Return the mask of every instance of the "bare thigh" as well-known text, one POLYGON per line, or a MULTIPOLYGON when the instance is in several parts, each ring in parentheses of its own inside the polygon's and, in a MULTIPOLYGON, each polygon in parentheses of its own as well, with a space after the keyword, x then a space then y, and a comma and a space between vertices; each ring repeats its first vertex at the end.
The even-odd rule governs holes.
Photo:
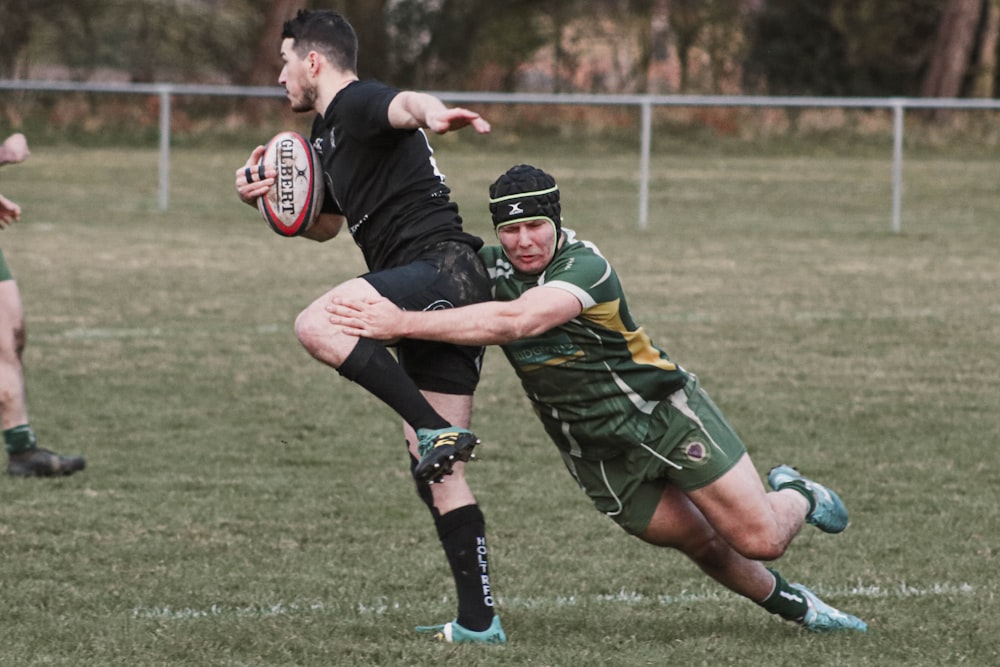
POLYGON ((734 467, 717 480, 703 487, 687 492, 688 496, 718 533, 735 549, 746 557, 761 560, 774 560, 782 555, 793 538, 801 529, 808 506, 806 500, 795 491, 767 492, 748 454, 744 454, 734 467))
POLYGON ((649 526, 640 538, 654 545, 674 548, 682 552, 711 577, 728 588, 756 602, 763 600, 770 594, 774 584, 774 579, 761 562, 747 558, 736 551, 717 531, 686 493, 673 486, 666 486, 649 526))
POLYGON ((12 352, 16 353, 24 346, 24 328, 23 309, 17 284, 14 280, 0 281, 0 353, 12 352))

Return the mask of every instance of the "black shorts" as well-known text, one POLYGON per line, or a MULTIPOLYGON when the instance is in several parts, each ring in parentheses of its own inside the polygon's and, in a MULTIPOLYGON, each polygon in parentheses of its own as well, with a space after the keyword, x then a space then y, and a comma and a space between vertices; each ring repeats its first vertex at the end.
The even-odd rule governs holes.
MULTIPOLYGON (((361 277, 371 284, 378 292, 404 310, 437 310, 457 307, 489 300, 491 296, 490 280, 483 264, 475 250, 467 244, 456 242, 444 242, 431 247, 421 256, 409 264, 366 274, 361 277)), ((463 346, 431 341, 404 339, 397 344, 397 354, 399 363, 420 389, 445 394, 472 395, 479 381, 484 348, 479 346, 463 346)))

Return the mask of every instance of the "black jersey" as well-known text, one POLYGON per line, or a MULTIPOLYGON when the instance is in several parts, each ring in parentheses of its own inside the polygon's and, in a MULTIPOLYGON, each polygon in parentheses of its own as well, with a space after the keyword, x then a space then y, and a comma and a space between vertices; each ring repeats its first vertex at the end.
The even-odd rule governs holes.
POLYGON ((464 232, 456 204, 450 200, 450 191, 436 165, 426 136, 422 130, 400 130, 389 125, 388 106, 399 90, 376 81, 354 81, 336 95, 324 114, 314 120, 311 139, 322 160, 327 192, 323 212, 344 214, 353 238, 362 251, 370 271, 408 264, 430 246, 446 241, 464 242, 477 249, 483 245, 482 239, 464 232))

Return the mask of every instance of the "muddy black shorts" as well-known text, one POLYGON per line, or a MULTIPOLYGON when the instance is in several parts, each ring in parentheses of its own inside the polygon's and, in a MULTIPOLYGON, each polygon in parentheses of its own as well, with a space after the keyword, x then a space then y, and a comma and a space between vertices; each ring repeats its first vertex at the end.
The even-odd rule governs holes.
MULTIPOLYGON (((466 243, 444 242, 431 247, 418 259, 406 265, 365 274, 361 277, 372 285, 378 292, 404 310, 435 310, 453 308, 489 300, 491 296, 490 279, 476 251, 466 243)), ((397 353, 400 364, 420 389, 444 394, 473 395, 479 379, 484 348, 479 346, 463 346, 431 341, 404 339, 397 344, 397 353)))

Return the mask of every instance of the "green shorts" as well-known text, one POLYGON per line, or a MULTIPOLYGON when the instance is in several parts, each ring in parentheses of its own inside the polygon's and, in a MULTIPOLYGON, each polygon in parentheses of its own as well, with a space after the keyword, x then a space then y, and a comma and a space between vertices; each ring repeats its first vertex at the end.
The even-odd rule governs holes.
POLYGON ((645 443, 620 456, 605 461, 587 461, 563 453, 564 463, 599 510, 605 513, 631 534, 640 535, 649 525, 666 484, 671 484, 686 491, 703 487, 729 471, 746 452, 745 445, 706 392, 700 388, 696 377, 691 375, 687 385, 659 405, 651 416, 653 420, 645 443))
POLYGON ((9 267, 6 262, 3 255, 2 250, 0 250, 0 282, 14 279, 9 267))

